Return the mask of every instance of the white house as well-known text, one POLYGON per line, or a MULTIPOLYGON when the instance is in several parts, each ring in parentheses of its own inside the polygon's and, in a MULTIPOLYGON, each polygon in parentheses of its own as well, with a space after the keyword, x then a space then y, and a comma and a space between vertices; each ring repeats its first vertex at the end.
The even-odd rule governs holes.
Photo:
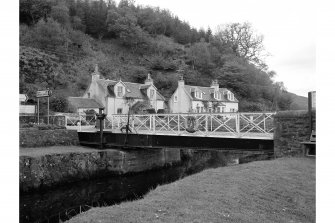
POLYGON ((232 92, 225 88, 219 88, 218 80, 213 81, 210 87, 206 87, 186 85, 182 77, 181 76, 178 82, 178 86, 169 101, 169 107, 171 113, 187 113, 191 112, 195 113, 210 112, 222 113, 223 112, 238 112, 238 101, 232 92))
POLYGON ((97 65, 95 70, 92 74, 91 82, 84 94, 82 98, 90 98, 95 100, 105 108, 104 112, 108 115, 117 114, 127 114, 130 106, 134 105, 137 102, 149 102, 150 106, 156 111, 159 109, 164 109, 164 102, 165 98, 160 94, 155 86, 154 87, 153 81, 149 74, 144 84, 135 83, 111 80, 101 78, 97 65))

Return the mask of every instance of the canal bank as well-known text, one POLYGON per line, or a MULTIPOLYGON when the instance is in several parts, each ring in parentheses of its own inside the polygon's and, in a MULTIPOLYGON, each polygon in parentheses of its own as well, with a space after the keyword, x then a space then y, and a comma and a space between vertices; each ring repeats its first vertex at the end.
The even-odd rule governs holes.
MULTIPOLYGON (((93 175, 86 179, 71 183, 59 183, 57 187, 44 187, 46 190, 31 190, 20 194, 20 222, 58 222, 66 220, 81 212, 86 211, 91 207, 102 206, 110 206, 121 202, 139 199, 145 194, 157 186, 173 182, 181 179, 185 177, 202 171, 208 168, 214 168, 239 164, 257 160, 271 159, 272 155, 259 151, 222 151, 208 150, 174 149, 175 154, 180 154, 180 161, 175 163, 138 172, 126 172, 115 174, 107 174, 106 176, 104 171, 94 177, 93 175)), ((47 148, 34 148, 29 151, 25 150, 21 151, 21 155, 33 157, 54 156, 76 154, 75 158, 79 154, 86 154, 83 158, 98 150, 82 147, 49 147, 47 148)), ((126 153, 139 152, 137 151, 121 151, 126 153)))
POLYGON ((102 223, 117 222, 213 222, 309 222, 315 222, 315 158, 281 158, 274 160, 253 162, 247 164, 213 169, 209 169, 167 185, 159 186, 150 192, 142 199, 131 202, 124 202, 118 205, 107 207, 95 208, 71 218, 69 223, 79 223, 98 222, 102 223))
MULTIPOLYGON (((20 160, 19 164, 20 172, 19 178, 21 192, 28 192, 32 190, 45 189, 59 185, 85 180, 112 175, 122 175, 143 172, 168 166, 175 165, 186 159, 192 159, 196 150, 171 148, 122 150, 116 149, 96 150, 88 147, 72 146, 55 146, 53 147, 29 148, 20 148, 20 160)), ((228 156, 228 151, 219 153, 215 152, 206 152, 202 153, 202 162, 206 159, 214 159, 221 160, 223 165, 229 164, 229 162, 238 163, 248 162, 261 159, 267 159, 273 155, 267 152, 259 151, 230 151, 228 156)))
POLYGON ((180 149, 169 149, 141 150, 125 151, 113 149, 108 149, 101 151, 83 147, 67 147, 55 146, 57 147, 35 148, 25 148, 20 149, 20 161, 19 165, 20 171, 20 191, 25 192, 36 189, 41 189, 83 180, 87 180, 110 175, 120 175, 141 172, 172 165, 181 161, 180 149))

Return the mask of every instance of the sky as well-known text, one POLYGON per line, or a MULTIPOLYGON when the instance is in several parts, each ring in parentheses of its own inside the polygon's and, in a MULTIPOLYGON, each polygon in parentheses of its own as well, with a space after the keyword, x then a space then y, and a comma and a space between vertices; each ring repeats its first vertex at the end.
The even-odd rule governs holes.
POLYGON ((277 74, 274 80, 283 82, 287 90, 296 94, 307 97, 309 91, 316 90, 315 82, 316 80, 315 61, 316 49, 316 38, 315 34, 316 22, 315 9, 312 1, 290 0, 273 1, 265 0, 214 0, 198 1, 186 0, 136 0, 135 3, 141 5, 157 6, 163 9, 168 9, 181 20, 186 21, 193 27, 206 29, 210 27, 214 33, 217 29, 218 25, 233 22, 250 22, 257 33, 264 36, 264 42, 265 50, 271 55, 265 59, 270 70, 274 70, 277 74))

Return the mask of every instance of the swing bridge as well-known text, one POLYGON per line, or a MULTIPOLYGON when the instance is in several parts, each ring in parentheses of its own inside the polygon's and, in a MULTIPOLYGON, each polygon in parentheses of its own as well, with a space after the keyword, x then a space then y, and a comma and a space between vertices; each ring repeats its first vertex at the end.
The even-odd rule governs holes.
MULTIPOLYGON (((129 123, 130 134, 145 135, 182 136, 203 137, 226 138, 254 139, 269 140, 273 140, 274 127, 273 122, 274 112, 245 113, 241 112, 237 113, 183 113, 161 114, 133 114, 115 115, 107 116, 104 121, 104 132, 121 133, 125 133, 126 126, 129 123)), ((81 125, 77 128, 79 132, 97 132, 98 130, 94 125, 81 125)), ((88 117, 81 117, 89 122, 88 117)))

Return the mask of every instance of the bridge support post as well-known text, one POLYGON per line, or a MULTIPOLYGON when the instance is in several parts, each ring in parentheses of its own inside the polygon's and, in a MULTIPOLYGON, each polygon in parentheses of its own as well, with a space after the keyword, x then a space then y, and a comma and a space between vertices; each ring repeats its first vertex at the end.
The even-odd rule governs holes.
POLYGON ((112 115, 111 119, 112 125, 112 130, 113 128, 113 120, 114 116, 112 115))
POLYGON ((208 114, 206 114, 206 118, 205 122, 206 128, 206 136, 208 136, 208 114))
POLYGON ((236 130, 238 138, 242 137, 241 136, 240 131, 240 113, 237 113, 236 116, 236 130))
POLYGON ((180 114, 178 112, 178 124, 177 122, 178 128, 178 135, 180 135, 180 114))
POLYGON ((155 115, 152 115, 153 121, 153 132, 155 135, 156 131, 156 127, 155 129, 156 125, 155 120, 155 115))
POLYGON ((149 127, 150 131, 153 131, 152 126, 152 115, 149 115, 149 127))

